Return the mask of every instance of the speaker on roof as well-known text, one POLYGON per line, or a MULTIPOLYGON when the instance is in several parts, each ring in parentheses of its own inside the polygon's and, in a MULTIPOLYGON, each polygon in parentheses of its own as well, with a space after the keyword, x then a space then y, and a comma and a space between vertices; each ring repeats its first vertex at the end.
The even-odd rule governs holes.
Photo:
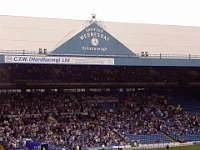
POLYGON ((47 54, 47 49, 44 49, 44 54, 47 54))
POLYGON ((146 50, 145 55, 147 58, 148 56, 148 52, 146 50))
POLYGON ((141 52, 141 57, 144 57, 145 55, 144 51, 141 52))
POLYGON ((42 48, 39 48, 39 54, 42 54, 42 48))

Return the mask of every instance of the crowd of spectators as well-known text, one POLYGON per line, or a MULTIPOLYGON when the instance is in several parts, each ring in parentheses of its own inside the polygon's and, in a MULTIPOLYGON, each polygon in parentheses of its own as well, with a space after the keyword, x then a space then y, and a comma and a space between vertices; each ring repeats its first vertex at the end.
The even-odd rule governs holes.
POLYGON ((148 135, 152 135, 160 132, 164 132, 170 136, 169 132, 173 132, 175 128, 180 133, 181 133, 189 128, 195 132, 191 134, 200 134, 200 115, 195 116, 191 116, 182 109, 178 109, 170 103, 172 97, 168 95, 163 95, 139 93, 99 93, 93 92, 95 93, 0 93, 0 141, 4 141, 4 142, 8 148, 15 147, 23 143, 24 137, 35 141, 46 142, 51 146, 66 146, 73 149, 78 145, 83 149, 90 147, 96 147, 118 145, 125 145, 130 144, 130 139, 127 138, 126 134, 140 135, 138 134, 148 135), (173 124, 168 125, 171 122, 176 122, 173 124))
POLYGON ((97 107, 96 99, 112 99, 112 96, 104 97, 96 96, 92 96, 87 97, 83 95, 59 94, 52 94, 44 95, 43 93, 35 94, 27 93, 25 94, 14 93, 10 94, 1 94, 1 100, 0 112, 1 116, 0 121, 1 126, 0 133, 1 141, 5 141, 9 147, 18 145, 23 142, 23 138, 30 138, 35 141, 46 142, 50 145, 66 145, 73 148, 77 145, 81 145, 82 148, 91 147, 97 147, 103 145, 119 145, 123 143, 123 140, 116 136, 113 131, 109 129, 106 125, 101 122, 92 110, 93 107, 97 107))
POLYGON ((173 99, 173 97, 164 95, 160 96, 156 94, 154 94, 150 96, 146 96, 142 95, 142 97, 138 97, 138 95, 135 95, 131 94, 126 98, 125 102, 125 106, 127 106, 132 110, 133 114, 136 117, 130 122, 136 122, 136 125, 130 126, 133 128, 130 130, 122 130, 125 132, 129 131, 128 132, 135 135, 142 134, 146 134, 150 135, 155 134, 159 132, 165 133, 166 135, 170 136, 176 141, 181 141, 178 135, 180 135, 184 132, 187 131, 191 133, 192 134, 199 134, 199 139, 200 137, 200 127, 199 129, 200 123, 200 114, 197 114, 197 116, 190 115, 187 111, 184 111, 184 109, 180 104, 177 106, 172 105, 171 102, 173 99), (174 135, 171 135, 172 131, 174 135), (195 131, 196 132, 191 132, 191 131, 195 131))
POLYGON ((54 81, 71 82, 164 82, 171 83, 169 82, 183 83, 196 82, 200 82, 200 67, 160 67, 138 66, 107 66, 85 65, 45 65, 39 64, 35 65, 25 64, 1 64, 0 69, 0 79, 2 82, 5 81, 15 82, 22 81, 32 81, 34 82, 39 80, 43 80, 47 81, 50 80, 54 81))

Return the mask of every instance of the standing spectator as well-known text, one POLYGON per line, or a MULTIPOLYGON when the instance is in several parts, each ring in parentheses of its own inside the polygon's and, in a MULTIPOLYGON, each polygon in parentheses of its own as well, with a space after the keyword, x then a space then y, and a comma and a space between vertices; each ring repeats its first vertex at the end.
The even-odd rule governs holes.
POLYGON ((170 149, 169 148, 169 145, 167 143, 166 148, 166 150, 170 149))

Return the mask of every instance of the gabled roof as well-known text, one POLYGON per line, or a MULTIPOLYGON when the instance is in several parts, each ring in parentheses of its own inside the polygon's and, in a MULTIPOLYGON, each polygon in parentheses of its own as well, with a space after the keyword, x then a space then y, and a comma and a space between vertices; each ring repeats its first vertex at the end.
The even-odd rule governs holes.
POLYGON ((95 21, 89 25, 84 28, 80 28, 77 30, 75 30, 64 37, 52 51, 53 54, 69 54, 82 55, 80 54, 86 55, 84 54, 91 55, 98 55, 107 56, 116 55, 121 56, 126 55, 136 56, 136 54, 135 54, 114 37, 106 31, 95 21))
MULTIPOLYGON (((105 27, 103 28, 124 45, 130 50, 135 53, 141 53, 141 51, 148 51, 149 54, 187 54, 185 55, 192 54, 200 55, 200 27, 184 26, 164 25, 133 23, 109 22, 103 22, 105 27)), ((58 19, 52 18, 23 17, 9 16, 0 15, 0 49, 7 50, 22 50, 33 51, 38 52, 39 48, 45 48, 49 51, 57 47, 55 47, 68 33, 73 34, 69 32, 81 27, 85 24, 85 20, 58 19)))

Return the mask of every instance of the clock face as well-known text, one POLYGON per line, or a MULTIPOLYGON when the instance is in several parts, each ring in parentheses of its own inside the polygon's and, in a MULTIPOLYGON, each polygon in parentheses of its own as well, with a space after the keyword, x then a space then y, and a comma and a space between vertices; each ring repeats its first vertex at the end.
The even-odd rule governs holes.
POLYGON ((92 38, 91 42, 93 46, 97 46, 99 42, 97 38, 92 38))

